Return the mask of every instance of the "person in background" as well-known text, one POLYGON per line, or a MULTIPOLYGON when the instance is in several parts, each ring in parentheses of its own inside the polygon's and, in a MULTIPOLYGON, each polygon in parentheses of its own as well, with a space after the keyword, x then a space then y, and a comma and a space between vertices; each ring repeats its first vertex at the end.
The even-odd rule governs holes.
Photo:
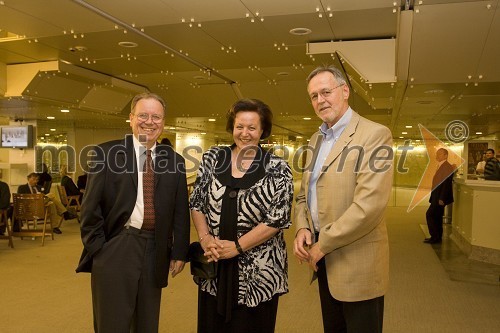
POLYGON ((198 310, 198 333, 274 332, 279 296, 288 292, 287 271, 287 255, 283 232, 291 223, 290 215, 293 195, 293 186, 291 169, 285 161, 261 148, 258 141, 269 137, 272 127, 272 113, 267 105, 256 99, 244 99, 236 102, 229 111, 226 130, 232 134, 234 142, 230 147, 214 147, 204 153, 190 200, 191 215, 202 247, 209 260, 218 262, 218 276, 212 280, 201 280, 199 287, 198 310))
MULTIPOLYGON (((10 202, 11 198, 11 196, 10 189, 8 184, 2 181, 0 181, 0 210, 8 210, 7 214, 7 218, 8 218, 12 215, 10 202), (10 209, 10 214, 9 212, 10 209)), ((2 235, 5 233, 8 221, 2 221, 3 224, 0 224, 0 235, 2 235)))
POLYGON ((60 170, 61 180, 61 186, 65 186, 64 187, 68 196, 78 195, 79 197, 79 201, 81 204, 83 194, 78 188, 71 177, 69 175, 67 171, 67 166, 63 165, 60 170))
POLYGON ((94 147, 95 157, 91 164, 85 196, 81 208, 81 236, 84 247, 76 272, 91 272, 91 283, 94 323, 94 330, 99 333, 138 332, 153 333, 158 332, 162 289, 168 285, 169 270, 173 278, 183 270, 187 256, 189 244, 190 224, 184 158, 167 145, 157 145, 157 140, 164 128, 165 102, 160 96, 152 93, 141 93, 132 99, 129 118, 133 135, 127 135, 125 139, 107 142, 94 147))
POLYGON ((500 180, 500 162, 495 157, 495 152, 492 148, 486 150, 486 158, 487 158, 484 170, 484 179, 487 180, 500 180))
MULTIPOLYGON (((50 219, 53 227, 53 232, 57 234, 61 234, 62 232, 60 229, 60 216, 63 216, 65 220, 77 218, 78 216, 68 211, 58 198, 53 193, 45 194, 45 203, 52 202, 52 204, 48 206, 50 219), (58 225, 54 227, 55 223, 58 223, 58 225)), ((44 193, 42 188, 38 185, 39 181, 39 177, 37 173, 30 173, 27 177, 28 183, 23 185, 19 185, 17 193, 22 194, 29 194, 44 193)))
POLYGON ((297 232, 294 243, 294 253, 300 261, 308 263, 317 275, 323 322, 324 332, 359 332, 381 333, 383 328, 384 296, 388 288, 389 272, 389 250, 385 214, 391 191, 392 177, 392 134, 388 128, 360 116, 348 104, 350 89, 344 76, 336 67, 317 67, 307 78, 307 91, 316 114, 324 122, 310 140, 311 153, 306 154, 306 167, 299 192, 296 199, 295 220, 297 232))
POLYGON ((47 166, 44 162, 42 165, 42 173, 37 174, 39 175, 38 185, 42 190, 43 194, 47 194, 50 192, 52 180, 52 176, 48 173, 48 168, 47 166))
POLYGON ((166 138, 166 137, 162 139, 161 142, 162 145, 167 145, 171 147, 173 147, 172 143, 171 142, 168 138, 166 138))
POLYGON ((486 156, 486 151, 482 156, 482 161, 478 162, 477 167, 476 165, 476 170, 475 170, 478 175, 484 175, 484 170, 486 163, 486 162, 488 158, 486 156))
POLYGON ((82 175, 78 176, 77 181, 77 186, 80 191, 84 192, 86 188, 87 180, 88 176, 86 172, 85 171, 82 175))
POLYGON ((438 163, 438 168, 432 180, 432 188, 429 201, 430 205, 426 213, 426 219, 429 231, 431 237, 425 239, 424 242, 432 244, 441 243, 443 231, 443 218, 445 206, 453 202, 453 193, 452 186, 455 167, 450 164, 447 160, 448 156, 448 150, 441 148, 436 151, 436 160, 438 163))

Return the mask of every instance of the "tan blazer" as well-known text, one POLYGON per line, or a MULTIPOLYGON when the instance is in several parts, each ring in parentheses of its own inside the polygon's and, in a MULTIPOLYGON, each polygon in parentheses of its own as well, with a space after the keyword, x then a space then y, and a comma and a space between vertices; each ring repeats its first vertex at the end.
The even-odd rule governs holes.
MULTIPOLYGON (((318 214, 320 225, 319 245, 322 252, 326 254, 325 259, 329 288, 333 297, 341 301, 358 301, 370 299, 384 295, 388 287, 389 271, 389 256, 388 239, 385 220, 385 211, 391 192, 393 173, 392 135, 388 128, 364 118, 353 112, 352 119, 328 155, 317 182, 318 214)), ((313 229, 311 216, 307 205, 309 181, 321 138, 318 132, 313 135, 310 141, 312 153, 307 154, 306 165, 299 194, 296 199, 295 222, 298 230, 302 228, 313 229)))

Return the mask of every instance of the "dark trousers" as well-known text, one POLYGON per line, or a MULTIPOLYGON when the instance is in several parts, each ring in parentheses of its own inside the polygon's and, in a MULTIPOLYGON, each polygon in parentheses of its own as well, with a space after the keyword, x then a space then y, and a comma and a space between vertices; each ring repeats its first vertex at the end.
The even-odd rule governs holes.
POLYGON ((248 307, 244 305, 240 305, 231 311, 231 320, 226 323, 224 317, 217 312, 217 298, 207 293, 199 290, 198 295, 198 333, 273 333, 275 328, 276 318, 277 313, 279 296, 277 295, 270 300, 259 304, 255 307, 248 307))
POLYGON ((438 204, 431 203, 426 213, 426 219, 430 235, 432 240, 440 241, 442 239, 443 229, 443 224, 442 224, 445 206, 442 206, 438 204))
POLYGON ((329 290, 324 258, 318 262, 318 282, 322 313, 324 332, 333 333, 382 333, 383 323, 384 301, 384 296, 362 301, 354 302, 345 302, 335 299, 331 294, 329 290))
POLYGON ((158 332, 159 315, 161 296, 161 288, 157 287, 155 279, 155 249, 154 232, 143 231, 133 228, 128 228, 107 242, 94 258, 91 277, 91 282, 95 332, 102 333, 127 333, 134 332, 141 333, 146 332, 151 333, 158 332))

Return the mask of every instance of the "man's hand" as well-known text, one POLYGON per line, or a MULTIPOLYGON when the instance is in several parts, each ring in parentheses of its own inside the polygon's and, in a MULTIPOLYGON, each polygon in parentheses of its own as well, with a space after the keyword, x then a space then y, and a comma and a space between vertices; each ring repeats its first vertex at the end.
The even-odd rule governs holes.
POLYGON ((443 200, 439 200, 438 202, 440 206, 444 206, 444 201, 443 200))
POLYGON ((176 260, 171 260, 170 263, 169 270, 170 268, 172 279, 184 269, 185 263, 184 261, 176 260))
POLYGON ((294 255, 298 258, 300 262, 308 262, 310 258, 310 255, 308 251, 308 247, 312 245, 312 236, 311 231, 305 228, 301 228, 298 232, 294 241, 294 255))
POLYGON ((314 271, 318 271, 317 262, 326 255, 320 250, 319 243, 315 243, 309 250, 309 264, 314 271))

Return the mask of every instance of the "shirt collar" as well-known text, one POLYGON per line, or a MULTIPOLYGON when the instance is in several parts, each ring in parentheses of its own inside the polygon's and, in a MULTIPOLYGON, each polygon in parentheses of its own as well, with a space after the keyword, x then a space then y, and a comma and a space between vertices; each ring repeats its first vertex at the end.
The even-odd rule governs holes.
MULTIPOLYGON (((132 135, 133 139, 133 143, 135 152, 136 152, 136 156, 140 156, 146 152, 146 148, 143 144, 139 142, 135 136, 136 135, 132 135)), ((155 142, 153 146, 151 148, 151 154, 153 158, 154 158, 156 154, 155 150, 157 145, 156 142, 155 142)))
POLYGON ((320 127, 319 128, 320 132, 326 137, 333 137, 337 138, 340 136, 351 120, 353 111, 350 106, 348 109, 344 114, 339 120, 339 121, 329 128, 328 127, 326 123, 322 123, 320 127))

